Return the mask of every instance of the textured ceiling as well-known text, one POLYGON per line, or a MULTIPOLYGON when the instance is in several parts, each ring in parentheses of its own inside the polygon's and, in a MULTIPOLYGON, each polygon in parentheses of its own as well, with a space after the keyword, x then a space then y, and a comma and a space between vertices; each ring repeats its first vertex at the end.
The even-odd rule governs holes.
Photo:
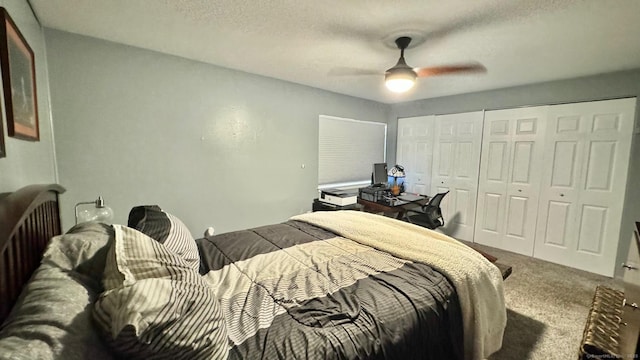
POLYGON ((336 0, 29 0, 38 18, 43 26, 144 48, 380 102, 391 103, 590 75, 640 67, 640 0, 336 0), (409 94, 391 94, 383 85, 383 72, 394 65, 399 55, 393 44, 394 37, 411 34, 416 40, 405 54, 408 65, 415 67, 477 62, 487 67, 487 73, 421 78, 409 94))

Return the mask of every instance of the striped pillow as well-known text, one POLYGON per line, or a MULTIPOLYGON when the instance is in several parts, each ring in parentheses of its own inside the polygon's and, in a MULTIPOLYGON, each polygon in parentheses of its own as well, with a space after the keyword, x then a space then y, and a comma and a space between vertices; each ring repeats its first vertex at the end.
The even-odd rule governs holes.
POLYGON ((193 268, 198 270, 200 265, 200 258, 196 243, 190 232, 183 222, 173 215, 166 212, 156 205, 146 205, 132 208, 129 214, 128 221, 128 226, 141 232, 161 243, 168 249, 181 257, 193 268))
POLYGON ((106 341, 118 355, 127 357, 146 359, 154 358, 225 359, 228 352, 227 335, 222 312, 216 298, 205 280, 180 257, 168 250, 165 246, 136 230, 120 225, 114 225, 115 239, 107 255, 103 279, 104 291, 95 303, 93 314, 97 325, 104 333, 106 341))

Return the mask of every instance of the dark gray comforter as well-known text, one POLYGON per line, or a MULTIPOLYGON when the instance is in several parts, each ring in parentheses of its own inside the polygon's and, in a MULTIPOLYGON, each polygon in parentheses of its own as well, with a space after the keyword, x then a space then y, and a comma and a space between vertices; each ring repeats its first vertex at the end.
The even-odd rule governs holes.
POLYGON ((229 359, 463 359, 462 323, 459 304, 454 288, 444 276, 427 265, 411 262, 337 236, 332 233, 303 222, 289 221, 285 223, 223 234, 197 240, 202 260, 201 271, 215 288, 223 309, 230 340, 229 359))

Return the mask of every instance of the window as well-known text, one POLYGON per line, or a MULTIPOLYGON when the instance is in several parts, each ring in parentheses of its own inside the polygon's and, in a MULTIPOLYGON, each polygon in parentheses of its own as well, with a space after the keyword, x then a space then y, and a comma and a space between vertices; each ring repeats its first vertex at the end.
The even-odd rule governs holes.
POLYGON ((374 163, 386 162, 386 135, 387 125, 383 123, 340 118, 320 115, 319 120, 319 153, 318 188, 367 186, 371 181, 372 167, 374 163))

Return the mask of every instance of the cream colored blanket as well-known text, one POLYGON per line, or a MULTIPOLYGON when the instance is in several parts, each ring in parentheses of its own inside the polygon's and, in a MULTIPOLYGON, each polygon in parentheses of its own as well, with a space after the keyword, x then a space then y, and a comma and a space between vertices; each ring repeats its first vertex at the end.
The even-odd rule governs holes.
POLYGON ((359 211, 328 211, 309 213, 295 216, 290 219, 310 223, 362 244, 387 252, 395 256, 409 260, 428 264, 443 273, 454 285, 460 302, 463 321, 465 353, 465 359, 479 360, 484 359, 494 352, 500 349, 506 322, 506 310, 503 289, 503 280, 499 269, 474 250, 450 237, 434 231, 390 218, 359 211))

